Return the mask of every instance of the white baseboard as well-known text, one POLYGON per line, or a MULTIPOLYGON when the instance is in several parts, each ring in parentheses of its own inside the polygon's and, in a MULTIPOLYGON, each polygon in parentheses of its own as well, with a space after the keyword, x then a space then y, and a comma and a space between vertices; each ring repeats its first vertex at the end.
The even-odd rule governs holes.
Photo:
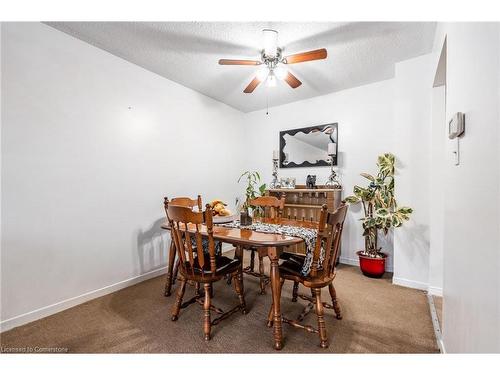
POLYGON ((0 332, 4 332, 11 329, 48 316, 75 306, 96 298, 100 297, 130 286, 166 273, 167 267, 163 267, 144 274, 121 281, 108 286, 91 291, 38 309, 5 320, 0 322, 0 332))
POLYGON ((355 266, 359 266, 359 259, 356 259, 344 257, 340 256, 339 258, 339 262, 342 264, 352 265, 355 266))
POLYGON ((393 284, 411 288, 416 289, 427 291, 429 286, 425 283, 417 281, 407 279, 403 278, 393 277, 393 284))
MULTIPOLYGON (((342 264, 352 265, 355 266, 359 266, 359 258, 349 258, 340 256, 339 258, 339 262, 342 264)), ((386 264, 386 271, 389 272, 393 272, 393 268, 386 264)))
POLYGON ((443 295, 443 291, 441 287, 438 287, 428 286, 428 293, 435 296, 442 297, 443 295))

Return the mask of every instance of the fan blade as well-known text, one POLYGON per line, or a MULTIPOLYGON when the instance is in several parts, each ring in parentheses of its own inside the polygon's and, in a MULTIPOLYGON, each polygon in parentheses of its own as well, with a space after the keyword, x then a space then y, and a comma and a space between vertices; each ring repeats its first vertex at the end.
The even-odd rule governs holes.
POLYGON ((286 77, 284 79, 290 86, 291 87, 294 89, 298 87, 303 83, 295 77, 292 73, 288 72, 286 77))
POLYGON ((327 57, 327 50, 323 48, 324 49, 321 49, 305 52, 287 56, 285 58, 286 63, 289 64, 299 63, 308 61, 324 59, 327 57))
POLYGON ((261 63, 260 61, 252 60, 238 60, 224 59, 220 59, 219 62, 220 65, 260 65, 261 63))
POLYGON ((261 82, 256 76, 248 85, 243 92, 246 93, 252 93, 255 89, 260 83, 261 82))

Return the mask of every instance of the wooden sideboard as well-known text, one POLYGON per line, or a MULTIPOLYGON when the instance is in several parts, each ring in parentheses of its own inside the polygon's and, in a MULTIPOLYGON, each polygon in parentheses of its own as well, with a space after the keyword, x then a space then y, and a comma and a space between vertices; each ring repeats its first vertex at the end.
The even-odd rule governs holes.
MULTIPOLYGON (((275 196, 279 198, 285 195, 285 204, 283 213, 283 217, 298 220, 318 222, 322 205, 326 204, 330 212, 334 212, 341 203, 341 199, 342 189, 334 189, 323 186, 319 186, 315 189, 309 189, 304 185, 296 185, 295 189, 286 188, 270 189, 266 190, 266 195, 275 196)), ((287 252, 305 254, 305 249, 303 244, 288 247, 287 252)))

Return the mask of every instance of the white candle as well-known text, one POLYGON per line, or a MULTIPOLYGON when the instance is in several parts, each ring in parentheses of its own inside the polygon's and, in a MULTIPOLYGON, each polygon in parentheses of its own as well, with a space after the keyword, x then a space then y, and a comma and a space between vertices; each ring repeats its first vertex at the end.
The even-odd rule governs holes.
POLYGON ((273 158, 274 160, 278 160, 279 158, 279 152, 278 150, 274 150, 273 153, 273 158))
POLYGON ((329 143, 328 146, 328 155, 336 155, 337 151, 336 148, 336 144, 334 143, 329 143))

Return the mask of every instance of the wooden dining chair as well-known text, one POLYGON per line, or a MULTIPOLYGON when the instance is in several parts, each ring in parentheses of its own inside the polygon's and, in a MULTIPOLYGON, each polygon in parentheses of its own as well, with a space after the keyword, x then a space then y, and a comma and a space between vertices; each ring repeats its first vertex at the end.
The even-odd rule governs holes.
POLYGON ((166 206, 167 216, 170 226, 173 239, 180 258, 179 269, 181 276, 181 284, 178 289, 177 296, 172 312, 172 322, 177 320, 181 309, 195 302, 202 304, 204 313, 204 338, 208 341, 211 337, 211 327, 215 325, 235 312, 239 310, 246 315, 242 270, 241 247, 236 250, 237 256, 233 259, 216 254, 215 243, 213 236, 213 214, 209 204, 204 212, 194 212, 191 208, 167 203, 166 206), (212 284, 228 274, 234 279, 235 290, 239 299, 239 304, 232 309, 226 312, 212 305, 211 298, 212 284), (183 301, 187 281, 203 284, 204 290, 204 297, 198 293, 188 301, 183 301), (203 250, 203 238, 201 232, 205 225, 208 241, 208 253, 203 250), (211 321, 211 310, 221 315, 211 321))
MULTIPOLYGON (((196 199, 192 199, 188 197, 178 197, 172 198, 172 199, 169 203, 174 205, 178 205, 188 207, 192 209, 192 208, 197 207, 198 211, 201 212, 203 211, 202 200, 201 196, 199 194, 196 199)), ((168 201, 168 198, 164 198, 167 199, 168 201)))
MULTIPOLYGON (((250 257, 250 266, 246 267, 243 271, 248 274, 259 278, 260 288, 260 294, 265 294, 265 290, 266 286, 269 282, 269 277, 264 274, 264 264, 263 260, 266 255, 267 257, 267 248, 250 248, 251 252, 250 257), (255 253, 257 252, 259 260, 259 272, 255 272, 255 253)), ((258 197, 249 201, 249 205, 260 208, 264 217, 271 218, 275 218, 282 217, 286 196, 283 194, 280 199, 273 196, 266 196, 258 197)))
MULTIPOLYGON (((164 291, 164 296, 171 296, 171 291, 172 285, 176 282, 178 275, 179 259, 177 262, 175 261, 176 255, 176 251, 174 241, 171 241, 169 252, 168 267, 165 286, 164 291)), ((202 212, 203 208, 202 203, 202 199, 199 194, 196 199, 192 199, 188 197, 176 197, 169 200, 168 197, 164 197, 164 208, 166 214, 167 207, 169 203, 171 204, 183 206, 191 208, 197 207, 198 211, 202 212)))
MULTIPOLYGON (((293 320, 283 317, 282 321, 295 327, 305 329, 306 331, 319 334, 321 348, 325 348, 329 346, 324 317, 324 308, 333 309, 337 319, 342 319, 341 311, 339 306, 333 281, 336 275, 336 261, 338 254, 345 217, 348 209, 347 205, 340 206, 335 212, 329 213, 325 204, 321 211, 317 237, 310 272, 304 277, 301 272, 306 256, 296 254, 283 262, 279 267, 280 275, 280 289, 278 295, 281 296, 281 290, 285 280, 297 282, 311 289, 311 297, 299 294, 300 298, 309 302, 297 319, 293 320), (317 318, 317 328, 300 323, 311 310, 315 307, 317 318), (321 289, 328 286, 332 304, 321 302, 321 289), (324 251, 324 259, 320 261, 320 255, 322 247, 324 251)), ((273 308, 271 305, 267 324, 270 328, 273 323, 273 308)))

